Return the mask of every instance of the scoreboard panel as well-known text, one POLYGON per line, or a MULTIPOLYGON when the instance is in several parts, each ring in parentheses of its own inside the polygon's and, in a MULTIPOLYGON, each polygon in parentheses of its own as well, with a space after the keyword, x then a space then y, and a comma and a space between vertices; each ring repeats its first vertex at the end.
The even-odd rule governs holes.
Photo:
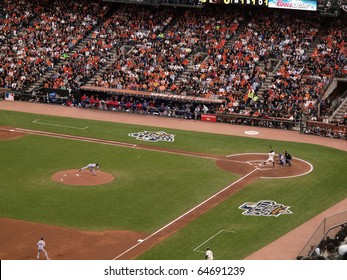
POLYGON ((262 6, 267 7, 268 5, 268 0, 200 0, 201 3, 221 4, 230 5, 235 5, 252 6, 262 6))
MULTIPOLYGON (((199 0, 199 4, 209 4, 230 5, 247 6, 262 7, 282 9, 302 10, 311 11, 317 11, 317 0, 199 0)), ((180 6, 189 7, 189 4, 185 4, 184 5, 185 1, 175 0, 170 1, 168 0, 101 0, 107 2, 113 2, 126 3, 148 5, 163 5, 180 6)), ((200 5, 191 5, 191 7, 203 7, 200 5)))
POLYGON ((159 1, 160 0, 102 0, 105 2, 109 2, 124 3, 146 5, 158 5, 159 1))

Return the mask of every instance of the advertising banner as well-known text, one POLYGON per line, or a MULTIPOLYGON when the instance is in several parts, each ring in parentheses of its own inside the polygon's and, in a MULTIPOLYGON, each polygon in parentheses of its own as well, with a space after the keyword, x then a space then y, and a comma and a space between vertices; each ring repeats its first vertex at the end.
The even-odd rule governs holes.
POLYGON ((211 114, 202 114, 201 116, 201 120, 203 121, 212 122, 216 122, 217 120, 216 121, 216 116, 211 114))
POLYGON ((268 7, 270 8, 289 9, 297 10, 316 11, 317 9, 317 1, 315 0, 269 0, 268 7))
POLYGON ((13 93, 5 93, 5 100, 12 101, 14 101, 14 98, 15 94, 13 93))

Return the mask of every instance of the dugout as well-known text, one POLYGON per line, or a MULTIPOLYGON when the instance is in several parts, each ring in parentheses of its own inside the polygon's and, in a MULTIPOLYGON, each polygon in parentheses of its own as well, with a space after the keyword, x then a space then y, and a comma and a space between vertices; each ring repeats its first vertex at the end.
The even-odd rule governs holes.
POLYGON ((296 119, 283 118, 267 117, 259 117, 247 116, 242 114, 228 113, 223 113, 217 112, 216 116, 218 122, 223 122, 232 124, 252 126, 259 127, 273 128, 290 130, 294 130, 299 125, 299 121, 296 119))
MULTIPOLYGON (((189 96, 185 96, 174 94, 151 92, 141 91, 122 89, 106 88, 91 86, 83 86, 80 90, 80 95, 95 96, 99 97, 99 99, 112 99, 119 102, 126 102, 130 101, 136 104, 144 101, 145 100, 151 104, 151 109, 147 112, 154 115, 162 115, 186 118, 195 118, 194 112, 196 107, 205 105, 209 111, 205 113, 215 114, 218 107, 226 101, 223 99, 218 99, 189 96)), ((202 111, 198 114, 197 119, 201 119, 201 115, 206 112, 202 111)), ((136 113, 136 109, 127 108, 126 110, 136 113)))

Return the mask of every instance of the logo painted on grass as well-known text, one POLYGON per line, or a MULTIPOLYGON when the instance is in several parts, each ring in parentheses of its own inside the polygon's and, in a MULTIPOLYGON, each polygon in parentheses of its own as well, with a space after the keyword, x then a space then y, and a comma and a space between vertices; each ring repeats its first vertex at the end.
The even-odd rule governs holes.
POLYGON ((134 133, 127 134, 132 137, 136 137, 137 140, 147 141, 154 142, 163 141, 170 142, 174 142, 174 139, 175 135, 166 133, 167 132, 161 131, 156 132, 150 131, 146 131, 142 132, 134 133))
POLYGON ((275 201, 269 200, 262 200, 258 202, 247 202, 243 204, 238 208, 245 211, 241 214, 249 216, 272 216, 277 217, 282 214, 291 214, 293 213, 289 210, 290 206, 286 206, 282 204, 276 203, 275 201))

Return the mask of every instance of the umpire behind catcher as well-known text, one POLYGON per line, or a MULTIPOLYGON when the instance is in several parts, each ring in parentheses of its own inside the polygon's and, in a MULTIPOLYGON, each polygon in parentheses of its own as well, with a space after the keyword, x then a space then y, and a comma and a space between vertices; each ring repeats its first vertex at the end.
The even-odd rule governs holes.
POLYGON ((285 150, 284 156, 285 160, 285 164, 289 164, 287 165, 291 166, 291 162, 292 156, 286 151, 285 150))

